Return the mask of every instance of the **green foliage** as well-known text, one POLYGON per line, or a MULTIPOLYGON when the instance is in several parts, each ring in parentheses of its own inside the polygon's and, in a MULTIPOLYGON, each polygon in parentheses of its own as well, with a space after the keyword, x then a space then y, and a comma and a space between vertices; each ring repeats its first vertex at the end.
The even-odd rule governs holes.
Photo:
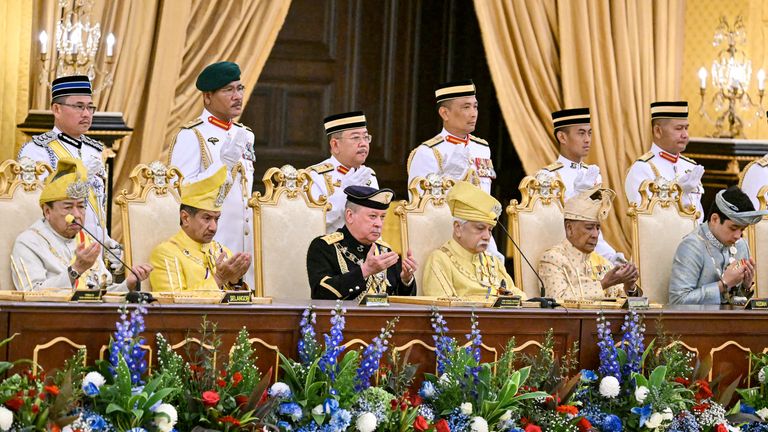
POLYGON ((418 365, 409 363, 411 348, 409 348, 402 357, 400 353, 394 350, 387 351, 387 366, 382 382, 382 386, 389 392, 397 396, 401 396, 407 392, 413 382, 418 369, 418 365))
POLYGON ((550 393, 554 392, 570 375, 570 374, 578 369, 578 343, 574 342, 572 346, 565 352, 558 361, 554 351, 554 334, 551 328, 545 333, 545 337, 541 348, 536 355, 531 356, 526 354, 522 355, 522 363, 531 367, 530 377, 528 380, 528 385, 550 393))

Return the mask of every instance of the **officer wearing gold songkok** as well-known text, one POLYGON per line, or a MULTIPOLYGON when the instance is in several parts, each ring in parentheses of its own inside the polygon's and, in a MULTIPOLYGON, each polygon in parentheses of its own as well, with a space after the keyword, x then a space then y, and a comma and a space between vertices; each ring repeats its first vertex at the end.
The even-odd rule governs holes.
POLYGON ((387 243, 380 239, 383 223, 389 204, 395 195, 391 189, 376 189, 364 186, 349 186, 343 191, 347 197, 344 210, 345 225, 336 232, 315 238, 310 244, 307 253, 307 270, 312 299, 338 299, 345 300, 354 299, 364 293, 386 293, 392 295, 413 295, 417 289, 413 274, 418 267, 410 250, 401 258, 387 243))
POLYGON ((16 289, 22 291, 34 291, 48 289, 75 289, 105 288, 111 291, 126 291, 137 287, 137 274, 140 281, 146 279, 152 267, 145 265, 136 265, 122 283, 114 284, 111 275, 100 256, 101 248, 79 225, 84 223, 86 212, 85 201, 88 195, 87 171, 80 159, 62 158, 57 161, 57 170, 45 179, 45 183, 39 199, 43 214, 43 218, 35 222, 18 236, 14 244, 11 257, 12 276, 16 289))
MULTIPOLYGON (((18 159, 25 157, 48 164, 55 170, 60 159, 65 158, 75 158, 82 161, 87 170, 88 194, 86 198, 85 228, 110 247, 113 253, 122 256, 122 249, 119 243, 110 238, 108 232, 106 209, 107 199, 107 177, 104 163, 103 144, 85 135, 91 127, 96 107, 93 102, 91 82, 86 75, 57 77, 51 84, 51 109, 54 119, 54 126, 51 131, 32 137, 32 141, 23 145, 18 154, 18 159)), ((116 274, 122 271, 122 263, 104 250, 103 258, 109 261, 109 265, 116 274)), ((46 177, 47 173, 43 173, 41 179, 46 177)))
POLYGON ((214 240, 227 194, 227 168, 221 167, 212 176, 192 183, 185 183, 181 185, 180 229, 178 233, 156 247, 152 252, 150 261, 155 269, 149 281, 153 291, 189 291, 194 290, 249 289, 243 278, 251 264, 251 255, 241 252, 233 253, 229 248, 214 240))
POLYGON ((545 251, 539 262, 538 271, 543 281, 547 296, 570 300, 596 300, 608 297, 640 294, 634 284, 638 276, 637 268, 629 263, 615 266, 595 251, 599 235, 601 222, 605 220, 611 209, 615 193, 609 189, 602 189, 596 186, 573 197, 566 201, 564 211, 566 239, 559 244, 545 251))
MULTIPOLYGON (((222 166, 226 166, 229 173, 224 204, 217 210, 221 211, 220 226, 214 239, 234 251, 253 255, 252 211, 247 204, 253 189, 255 156, 254 145, 254 133, 247 127, 233 120, 242 113, 245 89, 240 80, 241 71, 236 63, 223 61, 207 66, 197 78, 196 87, 202 94, 204 109, 200 116, 181 127, 170 150, 169 164, 178 167, 187 181, 193 182, 213 176, 222 166)), ((253 267, 246 274, 245 281, 252 286, 254 281, 253 267)))
POLYGON ((501 259, 487 251, 491 238, 491 230, 496 224, 501 212, 501 204, 496 199, 470 183, 462 181, 456 184, 448 193, 447 199, 450 210, 454 218, 452 239, 431 253, 425 265, 423 280, 423 295, 443 297, 448 296, 482 296, 502 294, 514 294, 525 298, 525 294, 515 286, 511 277, 507 272, 501 259))
POLYGON ((310 193, 315 200, 325 195, 331 205, 331 209, 326 215, 326 233, 333 233, 345 224, 344 209, 346 198, 344 191, 348 186, 366 186, 378 189, 378 184, 375 172, 370 168, 364 165, 370 150, 372 136, 368 133, 366 116, 361 110, 328 116, 324 120, 324 128, 329 141, 330 157, 318 164, 308 167, 313 183, 310 193))
POLYGON ((632 203, 641 204, 640 188, 644 180, 657 181, 662 178, 669 182, 677 182, 682 188, 682 204, 687 205, 693 205, 700 214, 699 222, 703 220, 703 210, 700 200, 704 190, 701 180, 704 173, 704 168, 693 160, 681 154, 686 148, 689 140, 688 131, 688 104, 685 100, 671 102, 655 102, 650 105, 653 137, 653 142, 650 151, 639 157, 631 166, 625 181, 625 190, 628 201, 632 203))

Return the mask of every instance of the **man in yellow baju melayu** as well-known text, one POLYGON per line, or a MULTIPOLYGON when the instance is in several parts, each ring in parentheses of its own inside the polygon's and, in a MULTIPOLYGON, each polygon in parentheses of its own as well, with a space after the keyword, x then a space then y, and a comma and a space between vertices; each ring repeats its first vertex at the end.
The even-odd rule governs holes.
POLYGON ((228 179, 226 167, 222 167, 211 176, 196 182, 182 184, 181 189, 180 223, 181 227, 178 233, 156 247, 151 254, 150 261, 155 270, 150 277, 151 291, 175 291, 237 289, 249 289, 242 279, 249 267, 251 260, 250 254, 238 252, 233 254, 228 248, 213 240, 218 228, 222 205, 226 196, 228 179))

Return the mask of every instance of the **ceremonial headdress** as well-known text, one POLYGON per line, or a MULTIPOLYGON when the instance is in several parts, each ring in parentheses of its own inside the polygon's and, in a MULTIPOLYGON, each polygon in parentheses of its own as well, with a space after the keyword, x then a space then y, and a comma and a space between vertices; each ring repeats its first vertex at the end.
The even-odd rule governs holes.
POLYGON ((590 108, 575 108, 573 109, 568 109, 557 111, 552 113, 552 117, 555 131, 562 127, 578 124, 590 124, 590 108))
POLYGON ((40 205, 56 201, 60 201, 70 199, 85 199, 88 193, 87 176, 87 171, 81 160, 72 158, 62 158, 58 162, 56 171, 47 177, 39 198, 40 205))
POLYGON ((181 186, 181 203, 188 206, 203 210, 212 211, 220 211, 228 191, 227 178, 227 168, 223 166, 211 176, 193 183, 183 183, 181 186))
POLYGON ((330 135, 334 133, 346 130, 366 127, 367 125, 366 118, 363 111, 355 111, 351 112, 336 114, 324 118, 324 126, 326 135, 330 135))
POLYGON ((495 226, 501 214, 502 207, 499 201, 481 189, 466 181, 462 181, 455 184, 450 190, 447 195, 447 202, 452 215, 457 218, 469 221, 482 222, 495 226))
POLYGON ((92 96, 92 86, 88 77, 84 75, 75 75, 73 76, 66 76, 57 78, 52 82, 51 91, 51 98, 54 99, 64 96, 92 96))
POLYGON ((435 88, 435 95, 436 103, 438 104, 444 101, 456 98, 468 96, 474 96, 476 93, 476 89, 472 79, 467 79, 469 80, 454 81, 441 84, 435 88))
POLYGON ((736 225, 741 226, 746 226, 756 224, 766 215, 768 215, 768 210, 761 210, 739 211, 739 208, 735 205, 727 201, 724 197, 724 192, 727 190, 721 190, 716 194, 715 203, 719 210, 730 220, 736 225))
POLYGON ((688 118, 688 101, 661 101, 651 103, 650 107, 651 113, 651 119, 684 119, 688 118))
POLYGON ((394 193, 393 190, 387 188, 381 189, 377 189, 365 186, 350 186, 344 189, 344 192, 347 196, 347 201, 364 207, 380 210, 384 210, 388 209, 390 203, 394 197, 394 193))
POLYGON ((196 85, 197 89, 203 92, 211 92, 219 89, 234 81, 240 80, 241 72, 239 66, 235 63, 226 61, 222 61, 209 65, 201 72, 196 81, 196 85))
POLYGON ((615 194, 614 190, 602 188, 596 186, 572 197, 565 202, 564 211, 564 219, 569 220, 595 222, 601 222, 605 220, 610 212, 615 194))

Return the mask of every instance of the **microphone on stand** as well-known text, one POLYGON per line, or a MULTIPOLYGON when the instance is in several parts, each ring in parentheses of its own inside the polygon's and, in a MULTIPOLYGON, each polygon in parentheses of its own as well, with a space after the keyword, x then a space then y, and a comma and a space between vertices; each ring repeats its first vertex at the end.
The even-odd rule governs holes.
MULTIPOLYGON (((136 277, 138 287, 141 283, 141 279, 135 271, 130 267, 118 256, 92 233, 81 224, 76 219, 72 214, 65 215, 65 221, 70 224, 73 223, 77 225, 88 234, 100 245, 115 258, 136 277)), ((138 290, 133 290, 129 288, 129 291, 126 295, 126 300, 131 303, 137 303, 141 301, 149 303, 156 300, 150 293, 145 293, 138 290)))

